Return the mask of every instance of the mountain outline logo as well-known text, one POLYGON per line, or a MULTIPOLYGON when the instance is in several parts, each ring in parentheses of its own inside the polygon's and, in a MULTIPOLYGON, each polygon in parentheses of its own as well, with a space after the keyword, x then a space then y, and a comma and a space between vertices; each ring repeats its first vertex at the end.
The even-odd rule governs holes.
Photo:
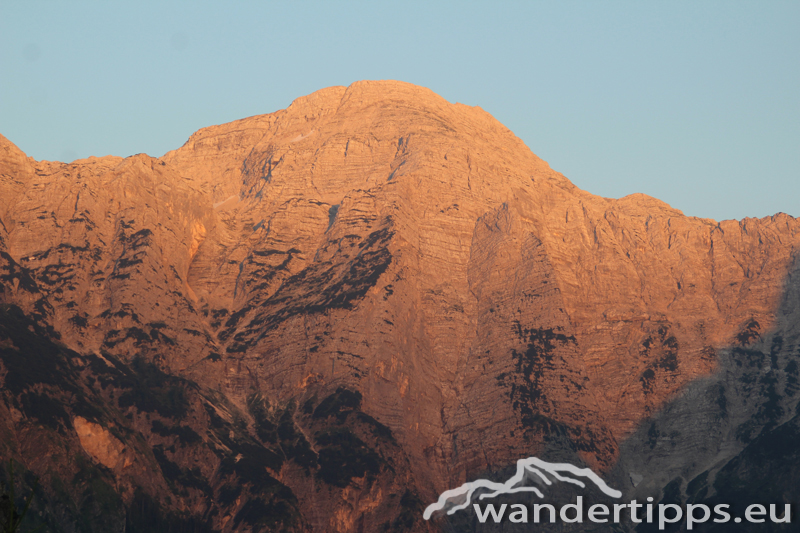
POLYGON ((429 520, 434 512, 447 509, 445 514, 450 515, 466 508, 472 503, 475 492, 481 488, 490 491, 477 496, 478 501, 496 497, 500 495, 527 492, 536 494, 540 498, 544 498, 544 494, 536 486, 522 485, 526 480, 539 478, 546 486, 552 485, 554 481, 573 484, 581 488, 586 488, 586 483, 564 474, 571 474, 577 477, 586 478, 605 494, 613 498, 621 498, 621 491, 611 488, 594 472, 589 468, 581 468, 569 463, 552 463, 544 461, 534 456, 517 460, 516 474, 503 483, 499 483, 484 479, 480 479, 465 483, 457 488, 448 490, 442 493, 436 502, 427 506, 423 514, 424 520, 429 520), (545 473, 553 477, 552 481, 545 473), (454 503, 463 499, 461 503, 454 503))

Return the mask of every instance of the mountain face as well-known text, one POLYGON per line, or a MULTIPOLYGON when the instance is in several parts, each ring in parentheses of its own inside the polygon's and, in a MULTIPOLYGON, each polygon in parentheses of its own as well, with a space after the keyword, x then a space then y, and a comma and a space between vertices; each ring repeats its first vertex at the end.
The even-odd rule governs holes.
POLYGON ((775 498, 798 502, 797 488, 769 480, 799 447, 800 285, 797 260, 800 221, 787 215, 722 222, 686 216, 658 200, 637 193, 618 200, 596 197, 573 186, 484 110, 448 102, 427 90, 400 82, 360 82, 301 97, 284 110, 200 130, 180 148, 157 159, 147 156, 89 158, 67 164, 32 160, 0 135, 0 458, 14 458, 28 488, 39 478, 32 519, 55 531, 428 531, 450 528, 445 519, 422 521, 422 509, 443 491, 470 480, 505 471, 520 458, 537 455, 589 466, 629 495, 695 501, 747 497, 750 480, 775 487, 775 498), (778 441, 791 443, 767 454, 778 441))

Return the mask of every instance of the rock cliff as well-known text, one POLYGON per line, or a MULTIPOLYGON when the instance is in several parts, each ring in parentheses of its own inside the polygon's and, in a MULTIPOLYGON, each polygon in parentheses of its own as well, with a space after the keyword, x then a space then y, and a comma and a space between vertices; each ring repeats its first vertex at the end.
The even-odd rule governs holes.
MULTIPOLYGON (((4 432, 0 456, 13 457, 40 478, 50 471, 91 493, 102 482, 109 496, 86 515, 130 531, 158 514, 162 523, 191 519, 226 532, 289 528, 339 531, 438 528, 441 522, 421 522, 421 504, 444 490, 534 454, 572 459, 625 481, 631 472, 657 492, 679 471, 685 481, 740 452, 760 434, 788 421, 798 401, 788 390, 797 390, 798 294, 796 267, 800 222, 787 215, 722 222, 691 217, 641 193, 613 200, 583 192, 533 154, 516 136, 481 109, 447 102, 430 91, 406 83, 381 81, 329 88, 296 100, 286 110, 199 130, 180 148, 161 157, 93 158, 68 163, 34 161, 0 136, 0 294, 4 432), (753 389, 725 387, 731 370, 758 351, 773 380, 760 386, 773 411, 746 405, 753 389), (702 425, 718 416, 720 386, 732 414, 711 445, 706 436, 684 439, 672 456, 663 448, 675 426, 702 425), (686 394, 701 387, 710 407, 698 415, 686 394), (62 371, 28 372, 25 361, 62 371), (50 433, 67 444, 41 442, 50 433)), ((79 523, 81 498, 51 480, 44 485, 57 515, 79 523)))

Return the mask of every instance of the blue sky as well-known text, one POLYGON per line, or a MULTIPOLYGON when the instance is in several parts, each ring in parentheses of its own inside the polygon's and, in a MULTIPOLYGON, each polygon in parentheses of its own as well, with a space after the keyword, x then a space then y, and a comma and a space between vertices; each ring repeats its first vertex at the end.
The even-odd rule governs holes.
POLYGON ((0 132, 36 159, 67 160, 93 155, 146 153, 156 156, 177 147, 201 127, 285 108, 294 98, 331 85, 347 85, 359 79, 398 79, 431 88, 449 101, 482 106, 523 139, 532 150, 583 189, 610 198, 643 191, 691 215, 720 219, 770 215, 779 211, 800 215, 800 2, 531 2, 357 2, 106 2, 3 0, 0 4, 0 132))

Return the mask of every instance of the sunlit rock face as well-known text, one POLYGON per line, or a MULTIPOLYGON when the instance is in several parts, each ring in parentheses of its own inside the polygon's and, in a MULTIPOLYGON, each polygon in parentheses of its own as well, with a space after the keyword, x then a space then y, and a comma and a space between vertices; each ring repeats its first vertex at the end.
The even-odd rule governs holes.
MULTIPOLYGON (((630 439, 694 383, 730 366, 731 350, 771 341, 782 330, 772 368, 783 414, 792 410, 790 362, 797 347, 797 280, 791 276, 800 239, 800 222, 787 215, 722 222, 691 217, 640 193, 616 200, 594 196, 575 187, 483 109, 449 103, 425 88, 381 80, 325 89, 294 101, 287 109, 197 131, 184 146, 157 159, 147 156, 90 158, 69 164, 33 161, 0 136, 0 301, 16 306, 75 358, 92 357, 92 380, 112 369, 151 381, 156 371, 191 389, 182 412, 162 412, 156 427, 141 399, 119 402, 127 389, 121 377, 95 399, 120 413, 114 423, 133 433, 113 436, 104 429, 110 418, 82 415, 80 427, 110 439, 103 456, 89 451, 70 405, 62 429, 97 462, 112 461, 115 479, 133 479, 121 462, 149 459, 154 480, 138 483, 151 495, 178 493, 170 507, 227 531, 257 529, 251 507, 259 487, 234 467, 257 447, 279 457, 260 469, 286 491, 287 527, 367 531, 383 522, 419 530, 438 525, 420 522, 417 499, 429 500, 442 491, 535 454, 582 462, 600 472, 610 472, 628 447, 641 456, 659 451, 630 439), (206 483, 168 480, 166 460, 206 483), (136 432, 147 443, 134 446, 123 440, 136 432), (249 488, 234 496, 231 475, 249 488), (178 438, 186 426, 201 440, 178 438), (333 463, 349 465, 345 473, 326 470, 333 463), (361 450, 360 457, 343 458, 343 450, 361 450)), ((19 436, 34 417, 9 399, 8 433, 19 436)), ((740 405, 736 427, 757 415, 759 408, 740 405)), ((733 438, 725 454, 735 455, 747 442, 733 438)), ((708 445, 700 434, 681 454, 708 445)), ((770 422, 755 417, 752 439, 770 422)), ((636 462, 636 479, 654 479, 636 462)), ((133 487, 119 498, 126 505, 134 499, 133 487)), ((19 349, 7 332, 7 350, 19 349)), ((24 460, 23 451, 2 452, 24 460)))

